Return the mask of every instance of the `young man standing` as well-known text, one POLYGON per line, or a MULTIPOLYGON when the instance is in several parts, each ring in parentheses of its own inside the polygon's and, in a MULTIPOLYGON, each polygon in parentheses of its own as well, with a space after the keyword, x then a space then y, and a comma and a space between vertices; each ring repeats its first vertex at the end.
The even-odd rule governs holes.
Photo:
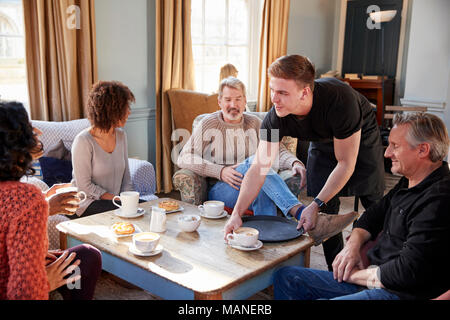
MULTIPOLYGON (((339 208, 339 196, 359 196, 365 209, 383 197, 384 183, 384 172, 383 149, 375 115, 367 99, 345 83, 333 78, 315 80, 315 70, 308 58, 297 55, 280 57, 269 67, 271 98, 274 106, 267 115, 262 124, 261 140, 252 166, 244 179, 239 197, 231 218, 225 228, 225 235, 242 224, 241 216, 246 203, 252 200, 264 181, 266 172, 274 162, 278 153, 280 140, 285 136, 290 136, 311 142, 308 154, 307 170, 307 187, 308 195, 314 197, 314 201, 302 211, 298 227, 310 232, 314 231, 319 211, 337 215, 339 208)), ((335 257, 344 247, 341 233, 323 243, 325 257, 330 271, 335 257)))
MULTIPOLYGON (((231 76, 220 83, 218 101, 220 111, 207 115, 196 128, 192 135, 183 148, 177 163, 179 167, 191 170, 200 175, 217 179, 208 191, 208 200, 222 200, 227 207, 233 208, 241 191, 242 181, 254 158, 254 154, 260 141, 260 130, 261 122, 258 117, 245 113, 246 100, 245 87, 241 81, 231 76)), ((304 207, 292 193, 279 175, 272 169, 269 175, 253 199, 247 205, 244 211, 248 209, 253 210, 255 215, 277 215, 277 207, 287 216, 295 216, 304 207)), ((325 228, 319 228, 311 235, 316 242, 337 233, 354 218, 350 216, 321 216, 317 224, 330 225, 325 228), (330 219, 334 222, 329 224, 330 219)), ((281 169, 291 169, 294 174, 299 174, 304 181, 306 177, 303 164, 282 145, 276 159, 281 169)))

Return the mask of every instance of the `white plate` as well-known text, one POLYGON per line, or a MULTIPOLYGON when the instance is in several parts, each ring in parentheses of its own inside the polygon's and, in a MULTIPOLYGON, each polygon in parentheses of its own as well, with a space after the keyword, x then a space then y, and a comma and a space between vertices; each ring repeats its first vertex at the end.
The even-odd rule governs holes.
POLYGON ((142 232, 142 230, 135 224, 133 224, 133 225, 135 229, 134 233, 130 234, 126 234, 122 235, 120 234, 116 234, 116 233, 112 228, 112 224, 110 228, 111 232, 115 237, 120 238, 133 236, 135 234, 142 232))
POLYGON ((246 251, 251 251, 260 249, 263 245, 263 244, 259 239, 256 244, 256 246, 252 247, 245 247, 237 245, 232 245, 230 244, 231 247, 239 250, 246 251))
POLYGON ((164 247, 160 244, 158 244, 154 251, 148 252, 143 252, 139 250, 132 244, 130 244, 129 247, 129 251, 133 254, 138 256, 147 257, 156 255, 162 252, 163 248, 164 247))
POLYGON ((146 213, 145 209, 139 207, 136 213, 137 214, 129 215, 122 215, 120 207, 118 210, 117 208, 114 212, 115 215, 124 218, 136 218, 141 216, 145 214, 146 213))
POLYGON ((184 208, 180 206, 179 208, 175 210, 168 211, 164 212, 167 213, 165 214, 172 213, 180 211, 183 211, 184 209, 184 208))
POLYGON ((212 219, 220 219, 228 215, 228 212, 224 210, 221 215, 215 216, 210 216, 206 215, 202 212, 200 210, 200 215, 205 218, 212 219))

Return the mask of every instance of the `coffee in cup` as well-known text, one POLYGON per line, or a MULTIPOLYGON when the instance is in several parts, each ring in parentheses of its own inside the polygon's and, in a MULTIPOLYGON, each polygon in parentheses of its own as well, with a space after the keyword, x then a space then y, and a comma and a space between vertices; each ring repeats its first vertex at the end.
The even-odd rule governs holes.
POLYGON ((228 234, 226 238, 229 244, 234 245, 245 247, 254 247, 258 241, 259 231, 256 229, 248 227, 241 227, 233 231, 233 233, 228 234))
POLYGON ((224 211, 224 202, 215 200, 211 200, 210 201, 206 201, 203 205, 199 205, 198 207, 201 212, 202 212, 207 216, 217 216, 221 215, 224 211))
MULTIPOLYGON (((66 187, 57 189, 55 193, 58 194, 62 194, 67 193, 76 192, 75 199, 73 200, 68 201, 69 204, 78 205, 82 204, 87 198, 87 197, 86 193, 82 191, 78 191, 78 189, 79 188, 71 186, 73 187, 66 187)), ((66 208, 67 211, 74 212, 76 211, 76 208, 66 208)))
POLYGON ((121 210, 121 214, 125 216, 127 215, 131 216, 137 213, 139 201, 139 192, 131 191, 120 192, 120 196, 115 196, 112 200, 113 204, 120 208, 121 210), (116 198, 117 199, 121 201, 121 205, 115 202, 116 198))
POLYGON ((160 239, 160 235, 156 233, 152 232, 142 232, 137 234, 133 235, 133 244, 136 249, 144 253, 148 253, 154 251, 156 248, 158 244, 160 239))

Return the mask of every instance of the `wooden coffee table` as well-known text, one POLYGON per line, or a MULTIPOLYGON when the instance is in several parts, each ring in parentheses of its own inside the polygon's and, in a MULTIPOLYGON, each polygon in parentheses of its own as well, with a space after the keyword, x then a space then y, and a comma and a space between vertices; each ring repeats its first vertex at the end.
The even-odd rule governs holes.
POLYGON ((61 223, 57 227, 61 235, 61 248, 71 247, 84 243, 92 244, 102 252, 102 263, 103 269, 139 287, 165 299, 246 299, 271 285, 274 271, 283 266, 292 265, 308 267, 312 240, 305 235, 291 241, 279 243, 265 243, 263 247, 255 251, 242 251, 229 247, 223 239, 223 229, 228 217, 216 220, 203 218, 200 226, 195 233, 180 232, 177 223, 177 216, 184 214, 200 214, 196 206, 179 201, 183 211, 167 214, 167 230, 161 234, 160 244, 165 248, 160 254, 150 257, 138 257, 128 251, 128 247, 131 243, 131 237, 117 238, 112 234, 110 227, 114 222, 125 221, 134 223, 143 231, 149 231, 151 206, 168 198, 163 198, 139 204, 147 213, 140 217, 132 219, 119 218, 111 211, 61 223))

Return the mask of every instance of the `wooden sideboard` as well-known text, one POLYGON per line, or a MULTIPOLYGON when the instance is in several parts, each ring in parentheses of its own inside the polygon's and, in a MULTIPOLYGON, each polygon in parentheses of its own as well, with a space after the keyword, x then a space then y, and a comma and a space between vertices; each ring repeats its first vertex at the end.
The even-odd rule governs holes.
POLYGON ((394 79, 384 79, 384 107, 383 104, 383 96, 382 81, 381 79, 375 80, 369 80, 361 79, 357 80, 349 79, 341 79, 346 82, 350 84, 350 86, 364 95, 368 99, 376 102, 377 123, 382 126, 383 120, 383 110, 386 105, 393 105, 394 83, 394 79))

